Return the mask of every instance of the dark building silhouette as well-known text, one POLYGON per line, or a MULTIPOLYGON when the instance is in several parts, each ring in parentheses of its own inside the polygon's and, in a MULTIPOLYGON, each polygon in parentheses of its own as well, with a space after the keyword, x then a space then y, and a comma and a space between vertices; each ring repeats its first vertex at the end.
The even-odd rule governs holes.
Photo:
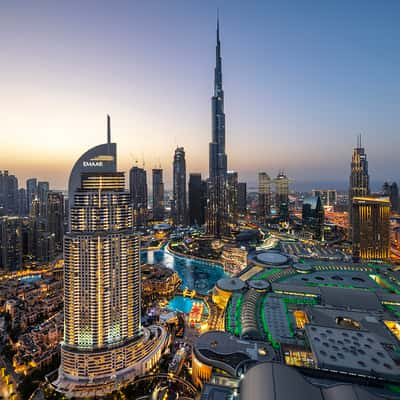
POLYGON ((45 181, 40 181, 38 182, 37 191, 38 191, 37 196, 40 204, 39 215, 44 218, 47 217, 47 206, 48 198, 49 186, 49 182, 45 181))
POLYGON ((30 213, 31 207, 32 202, 37 195, 37 179, 35 178, 31 178, 26 181, 27 205, 28 203, 28 214, 30 213))
POLYGON ((20 188, 18 192, 18 215, 20 216, 24 216, 28 215, 28 209, 27 194, 26 189, 22 188, 20 188))
POLYGON ((22 265, 23 248, 22 247, 22 228, 21 223, 22 219, 16 216, 5 216, 0 218, 0 270, 14 270, 20 268, 22 265))
POLYGON ((147 220, 148 198, 147 175, 146 171, 142 168, 135 166, 131 168, 129 175, 129 185, 132 202, 133 209, 133 213, 134 225, 136 227, 146 224, 147 220))
POLYGON ((377 198, 376 197, 353 197, 352 210, 353 225, 352 232, 353 258, 356 260, 388 260, 390 255, 390 201, 386 198, 377 198))
POLYGON ((62 193, 54 191, 50 191, 48 194, 47 211, 47 232, 54 235, 55 249, 56 253, 62 252, 62 247, 64 232, 64 197, 62 193))
POLYGON ((163 170, 160 168, 156 168, 152 170, 152 191, 153 203, 152 207, 153 215, 153 220, 163 220, 165 212, 164 199, 164 191, 163 174, 163 170))
POLYGON ((320 196, 312 196, 314 197, 309 197, 304 200, 302 210, 302 222, 304 228, 312 233, 314 239, 318 240, 322 240, 323 236, 324 222, 324 208, 320 196))
POLYGON ((189 177, 189 225, 204 225, 205 221, 206 195, 207 186, 205 181, 203 181, 200 173, 191 173, 189 177))
POLYGON ((209 145, 209 176, 207 192, 207 213, 206 218, 208 234, 218 237, 229 233, 227 205, 226 202, 226 192, 227 156, 225 150, 225 124, 224 101, 224 93, 222 83, 222 68, 221 47, 219 33, 219 21, 217 21, 216 65, 214 72, 214 94, 212 98, 212 140, 209 145))
POLYGON ((15 175, 9 175, 9 173, 6 169, 5 171, 0 171, 0 215, 14 215, 18 214, 18 181, 15 175))
POLYGON ((398 212, 399 210, 399 192, 398 187, 396 182, 391 183, 387 182, 385 182, 382 188, 382 191, 384 195, 389 197, 391 205, 391 208, 393 212, 398 212))
POLYGON ((172 210, 173 220, 175 225, 186 225, 187 219, 187 206, 186 183, 186 169, 185 152, 183 147, 177 147, 174 154, 173 167, 173 197, 172 210))
POLYGON ((238 182, 238 213, 241 214, 246 214, 247 208, 247 186, 246 182, 238 182))

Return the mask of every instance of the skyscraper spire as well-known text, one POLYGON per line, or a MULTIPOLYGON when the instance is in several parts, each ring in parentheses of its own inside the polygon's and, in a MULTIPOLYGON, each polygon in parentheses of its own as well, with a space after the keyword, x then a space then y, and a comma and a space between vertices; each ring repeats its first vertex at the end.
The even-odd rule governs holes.
POLYGON ((111 143, 111 124, 110 115, 107 115, 107 143, 111 143))

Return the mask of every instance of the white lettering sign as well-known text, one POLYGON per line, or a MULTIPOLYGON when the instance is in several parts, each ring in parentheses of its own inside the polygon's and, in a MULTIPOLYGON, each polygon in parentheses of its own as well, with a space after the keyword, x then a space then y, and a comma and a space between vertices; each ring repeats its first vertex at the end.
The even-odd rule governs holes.
POLYGON ((86 167, 101 167, 103 166, 103 162, 101 161, 83 161, 83 166, 86 167))

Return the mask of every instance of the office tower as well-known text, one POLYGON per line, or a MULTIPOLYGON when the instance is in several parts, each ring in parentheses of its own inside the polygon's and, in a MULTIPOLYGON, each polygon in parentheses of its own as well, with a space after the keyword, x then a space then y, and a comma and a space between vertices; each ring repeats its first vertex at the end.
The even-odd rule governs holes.
POLYGON ((20 188, 18 192, 18 215, 21 216, 25 216, 28 214, 28 210, 27 195, 26 189, 22 188, 20 188))
POLYGON ((47 209, 47 229, 49 233, 54 235, 55 249, 57 253, 62 251, 64 231, 64 197, 62 193, 54 191, 50 191, 48 194, 47 209))
POLYGON ((40 216, 45 218, 47 215, 47 206, 49 187, 49 182, 43 181, 39 181, 37 187, 37 196, 39 200, 40 207, 39 214, 40 216))
POLYGON ((206 194, 207 187, 206 186, 206 181, 202 181, 201 173, 191 173, 189 176, 189 224, 202 226, 205 222, 206 194))
POLYGON ((267 218, 271 215, 271 180, 268 174, 264 172, 260 172, 258 175, 258 220, 262 223, 266 223, 267 218))
POLYGON ((164 191, 163 174, 163 170, 160 168, 154 168, 152 171, 152 184, 153 194, 152 192, 153 202, 152 208, 153 212, 153 220, 163 220, 164 218, 165 207, 164 206, 164 191))
POLYGON ((303 227, 308 230, 312 233, 314 239, 319 240, 323 240, 324 222, 324 208, 320 196, 312 196, 314 197, 309 197, 304 200, 302 208, 302 219, 303 227))
POLYGON ((18 212, 18 182, 17 178, 13 175, 9 175, 9 173, 6 169, 5 171, 0 171, 0 215, 16 215, 18 212))
POLYGON ((145 225, 147 221, 148 197, 147 179, 147 175, 146 171, 142 168, 135 166, 130 169, 129 175, 129 185, 133 209, 133 215, 134 225, 136 228, 139 226, 145 225))
POLYGON ((337 203, 337 191, 333 189, 313 189, 312 192, 313 196, 317 197, 318 195, 320 198, 323 206, 332 207, 330 206, 335 206, 337 203))
POLYGON ((247 210, 247 186, 246 182, 238 182, 238 213, 241 214, 246 214, 247 210))
POLYGON ((212 140, 209 145, 209 175, 207 195, 207 233, 214 236, 218 237, 229 233, 228 221, 228 214, 226 208, 226 200, 225 185, 227 170, 227 156, 225 152, 225 125, 224 102, 224 94, 222 84, 222 66, 221 49, 219 33, 219 19, 217 25, 216 65, 214 72, 214 94, 212 98, 212 140))
POLYGON ((30 213, 31 207, 32 202, 37 195, 37 179, 35 178, 31 178, 26 181, 26 184, 27 200, 28 208, 28 214, 30 213))
POLYGON ((368 196, 370 193, 369 181, 368 166, 367 156, 361 142, 361 134, 357 138, 357 147, 353 149, 349 189, 349 217, 350 231, 351 231, 352 221, 353 197, 359 197, 368 196))
POLYGON ((66 393, 68 397, 101 397, 134 379, 136 375, 144 373, 158 362, 160 351, 160 337, 164 335, 162 328, 141 330, 140 315, 141 310, 139 237, 133 231, 132 208, 130 193, 126 191, 124 173, 116 171, 116 144, 110 141, 110 124, 108 119, 108 142, 88 150, 74 165, 69 180, 70 218, 70 229, 64 238, 64 315, 65 321, 64 338, 61 349, 61 363, 58 380, 54 383, 60 392, 66 393))
POLYGON ((0 270, 15 270, 22 266, 22 241, 21 222, 21 218, 14 216, 5 216, 0 218, 0 270))
POLYGON ((228 171, 227 173, 225 190, 226 196, 227 218, 227 222, 230 230, 237 225, 238 221, 238 176, 237 172, 232 171, 228 171))
POLYGON ((289 191, 289 180, 285 174, 281 170, 278 174, 274 181, 275 185, 275 204, 279 217, 283 220, 287 220, 289 216, 289 197, 288 199, 289 191))
POLYGON ((54 261, 56 257, 57 250, 56 239, 54 234, 45 230, 38 233, 35 254, 35 259, 36 261, 45 263, 54 261))
POLYGON ((186 169, 185 152, 183 147, 177 147, 174 154, 173 167, 173 207, 172 211, 173 215, 173 220, 175 225, 186 225, 187 221, 187 209, 186 186, 186 169))
POLYGON ((376 197, 353 197, 352 210, 352 218, 353 222, 352 231, 352 236, 353 256, 355 260, 388 260, 390 253, 390 202, 388 198, 377 198, 376 197))
POLYGON ((384 195, 389 197, 391 205, 391 208, 393 212, 398 212, 399 210, 399 192, 398 187, 396 182, 391 183, 387 182, 385 182, 382 188, 382 191, 384 195))

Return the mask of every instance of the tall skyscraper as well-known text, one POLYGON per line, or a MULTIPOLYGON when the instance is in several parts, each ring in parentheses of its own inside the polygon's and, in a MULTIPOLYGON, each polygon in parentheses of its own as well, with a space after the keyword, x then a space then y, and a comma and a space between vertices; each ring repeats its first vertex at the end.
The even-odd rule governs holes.
POLYGON ((314 197, 309 197, 304 200, 302 208, 302 221, 304 228, 311 232, 314 239, 319 240, 323 240, 324 220, 324 208, 320 196, 312 196, 314 197))
POLYGON ((28 214, 30 213, 32 202, 37 195, 37 179, 35 178, 31 178, 26 181, 27 200, 28 208, 28 214))
POLYGON ((189 176, 189 224, 202 226, 205 222, 206 193, 207 188, 205 180, 203 181, 200 173, 191 173, 189 176))
POLYGON ((261 223, 265 223, 267 218, 271 215, 271 180, 269 176, 266 172, 260 172, 258 175, 258 219, 261 223))
POLYGON ((153 367, 158 360, 161 349, 160 337, 165 337, 165 332, 160 328, 141 329, 140 316, 141 308, 139 239, 133 229, 131 196, 125 189, 124 172, 116 172, 116 143, 111 143, 109 130, 107 143, 95 147, 86 152, 74 165, 69 180, 69 197, 71 201, 70 216, 70 229, 64 238, 64 317, 65 321, 64 338, 61 350, 61 365, 55 386, 69 397, 100 397, 117 389, 121 383, 126 384, 136 376, 153 367))
POLYGON ((226 197, 225 188, 227 169, 227 156, 225 152, 225 124, 224 101, 224 93, 222 85, 222 67, 221 48, 219 30, 219 20, 217 20, 216 66, 214 72, 214 94, 212 98, 212 140, 209 145, 209 175, 207 201, 207 233, 214 236, 221 236, 229 233, 228 220, 228 214, 226 208, 226 197))
POLYGON ((160 168, 154 168, 152 171, 152 193, 153 203, 152 207, 153 213, 153 220, 164 220, 165 210, 164 191, 163 174, 163 170, 160 168))
POLYGON ((183 147, 177 147, 175 151, 173 163, 173 209, 172 211, 174 223, 176 225, 186 225, 187 221, 187 207, 186 184, 186 169, 185 152, 183 147))
POLYGON ((279 217, 283 220, 287 220, 289 216, 289 180, 285 174, 281 170, 278 174, 274 181, 275 185, 275 204, 279 217))
POLYGON ((5 216, 0 218, 0 270, 15 270, 22 266, 22 235, 21 218, 14 216, 5 216))
POLYGON ((45 181, 39 181, 37 187, 38 194, 37 195, 39 200, 40 206, 40 210, 39 212, 41 217, 47 217, 47 206, 48 198, 49 186, 49 182, 45 181))
POLYGON ((137 227, 146 224, 147 220, 148 197, 147 176, 146 171, 142 168, 135 166, 131 168, 129 175, 129 184, 132 203, 133 209, 133 214, 134 226, 137 227))
POLYGON ((230 230, 231 229, 236 226, 238 221, 238 173, 234 171, 228 171, 227 173, 225 190, 226 196, 227 218, 227 222, 230 230))
POLYGON ((29 213, 28 212, 27 193, 25 188, 20 188, 18 192, 18 215, 21 216, 25 216, 29 213))
POLYGON ((63 247, 64 225, 64 197, 62 193, 54 191, 48 191, 47 212, 47 229, 49 233, 54 235, 55 246, 55 250, 57 253, 61 252, 63 247))
POLYGON ((238 213, 242 214, 246 214, 247 210, 247 186, 246 182, 238 182, 238 213))
POLYGON ((5 171, 0 171, 0 215, 16 215, 18 212, 18 181, 15 175, 10 175, 6 169, 5 171))
POLYGON ((352 210, 352 220, 353 218, 352 234, 353 256, 355 260, 388 260, 390 255, 390 202, 388 198, 377 198, 376 197, 353 197, 352 210))
POLYGON ((352 220, 353 198, 358 197, 368 196, 370 193, 368 166, 367 156, 361 142, 361 134, 357 138, 357 147, 353 149, 352 159, 351 164, 351 170, 349 188, 349 217, 350 229, 353 223, 352 220))

